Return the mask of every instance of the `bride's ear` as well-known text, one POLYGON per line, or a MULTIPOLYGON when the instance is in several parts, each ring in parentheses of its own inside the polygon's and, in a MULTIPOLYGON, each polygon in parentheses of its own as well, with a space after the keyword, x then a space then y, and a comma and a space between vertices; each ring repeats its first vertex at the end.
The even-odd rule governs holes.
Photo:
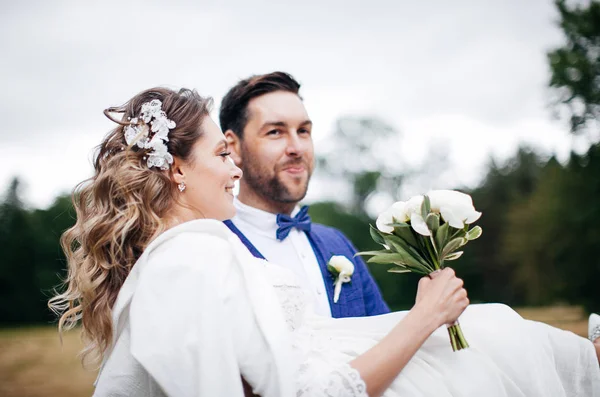
POLYGON ((241 147, 240 138, 231 130, 224 131, 224 135, 228 145, 228 149, 231 153, 230 157, 239 168, 242 164, 241 163, 241 147))
POLYGON ((171 166, 172 176, 172 178, 175 184, 185 183, 185 171, 183 167, 182 168, 183 162, 177 157, 173 156, 173 162, 171 166))

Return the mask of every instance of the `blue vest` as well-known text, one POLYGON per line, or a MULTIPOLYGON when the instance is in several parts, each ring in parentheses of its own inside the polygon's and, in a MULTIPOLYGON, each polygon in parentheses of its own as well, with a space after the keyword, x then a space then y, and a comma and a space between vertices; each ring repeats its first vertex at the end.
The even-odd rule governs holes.
MULTIPOLYGON (((390 311, 387 305, 383 300, 379 289, 368 270, 366 265, 360 256, 354 257, 357 251, 352 244, 339 230, 319 224, 313 223, 310 232, 305 232, 316 256, 324 281, 333 318, 369 316, 383 314, 390 311), (350 283, 343 283, 337 304, 333 302, 334 290, 334 278, 327 268, 327 263, 333 255, 342 255, 354 262, 355 270, 350 283)), ((258 250, 230 220, 224 222, 232 232, 236 234, 253 255, 258 258, 266 259, 258 250)))

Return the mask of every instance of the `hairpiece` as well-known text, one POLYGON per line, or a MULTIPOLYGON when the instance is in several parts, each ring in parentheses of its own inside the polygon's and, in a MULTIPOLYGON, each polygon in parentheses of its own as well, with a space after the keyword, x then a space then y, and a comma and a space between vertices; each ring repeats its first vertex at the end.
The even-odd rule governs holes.
POLYGON ((176 127, 176 123, 168 119, 166 114, 162 109, 162 102, 156 98, 151 101, 143 103, 141 109, 140 115, 129 120, 129 124, 124 127, 124 136, 126 141, 129 146, 137 146, 142 149, 153 149, 148 153, 147 160, 148 168, 157 167, 163 170, 168 170, 173 161, 173 157, 168 151, 166 144, 169 141, 168 134, 170 130, 176 127))

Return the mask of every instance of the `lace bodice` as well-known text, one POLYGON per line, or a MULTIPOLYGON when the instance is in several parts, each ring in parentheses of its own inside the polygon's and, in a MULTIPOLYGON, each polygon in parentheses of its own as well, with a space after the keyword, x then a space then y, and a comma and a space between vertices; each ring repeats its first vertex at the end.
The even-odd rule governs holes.
POLYGON ((340 361, 336 351, 336 340, 320 333, 311 327, 309 319, 317 316, 313 311, 312 295, 301 287, 295 275, 288 269, 260 260, 261 264, 266 276, 276 293, 281 305, 287 326, 292 336, 292 346, 300 361, 296 385, 297 389, 297 397, 340 397, 344 396, 367 397, 366 386, 359 373, 344 361, 340 361))
POLYGON ((310 294, 301 287, 293 273, 289 270, 277 265, 271 264, 264 260, 260 260, 261 264, 270 283, 273 287, 279 299, 288 328, 292 332, 299 328, 303 322, 303 318, 311 304, 310 299, 310 294))

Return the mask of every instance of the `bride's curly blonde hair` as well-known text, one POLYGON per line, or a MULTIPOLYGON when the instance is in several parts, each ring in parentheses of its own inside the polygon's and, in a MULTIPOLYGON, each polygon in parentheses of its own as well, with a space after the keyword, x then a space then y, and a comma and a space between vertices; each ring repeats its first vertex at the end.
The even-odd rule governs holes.
POLYGON ((81 321, 83 338, 85 345, 81 355, 84 364, 99 363, 112 342, 112 326, 111 311, 121 287, 135 263, 150 242, 167 228, 165 217, 180 193, 172 179, 171 171, 148 167, 146 159, 149 151, 135 146, 128 146, 124 136, 124 127, 128 125, 127 120, 139 116, 142 104, 155 99, 160 100, 168 118, 176 123, 175 129, 169 130, 167 146, 169 153, 185 162, 193 162, 192 147, 203 134, 200 127, 204 117, 208 116, 213 101, 209 98, 203 98, 195 91, 183 88, 179 92, 164 88, 154 88, 142 92, 120 107, 106 109, 105 114, 119 125, 109 133, 99 146, 94 162, 95 173, 93 177, 80 183, 73 192, 73 202, 77 215, 76 224, 62 235, 61 244, 67 258, 68 270, 64 291, 50 299, 49 306, 59 317, 59 333, 72 328, 81 321), (122 120, 117 120, 111 117, 111 113, 123 113, 122 120))

